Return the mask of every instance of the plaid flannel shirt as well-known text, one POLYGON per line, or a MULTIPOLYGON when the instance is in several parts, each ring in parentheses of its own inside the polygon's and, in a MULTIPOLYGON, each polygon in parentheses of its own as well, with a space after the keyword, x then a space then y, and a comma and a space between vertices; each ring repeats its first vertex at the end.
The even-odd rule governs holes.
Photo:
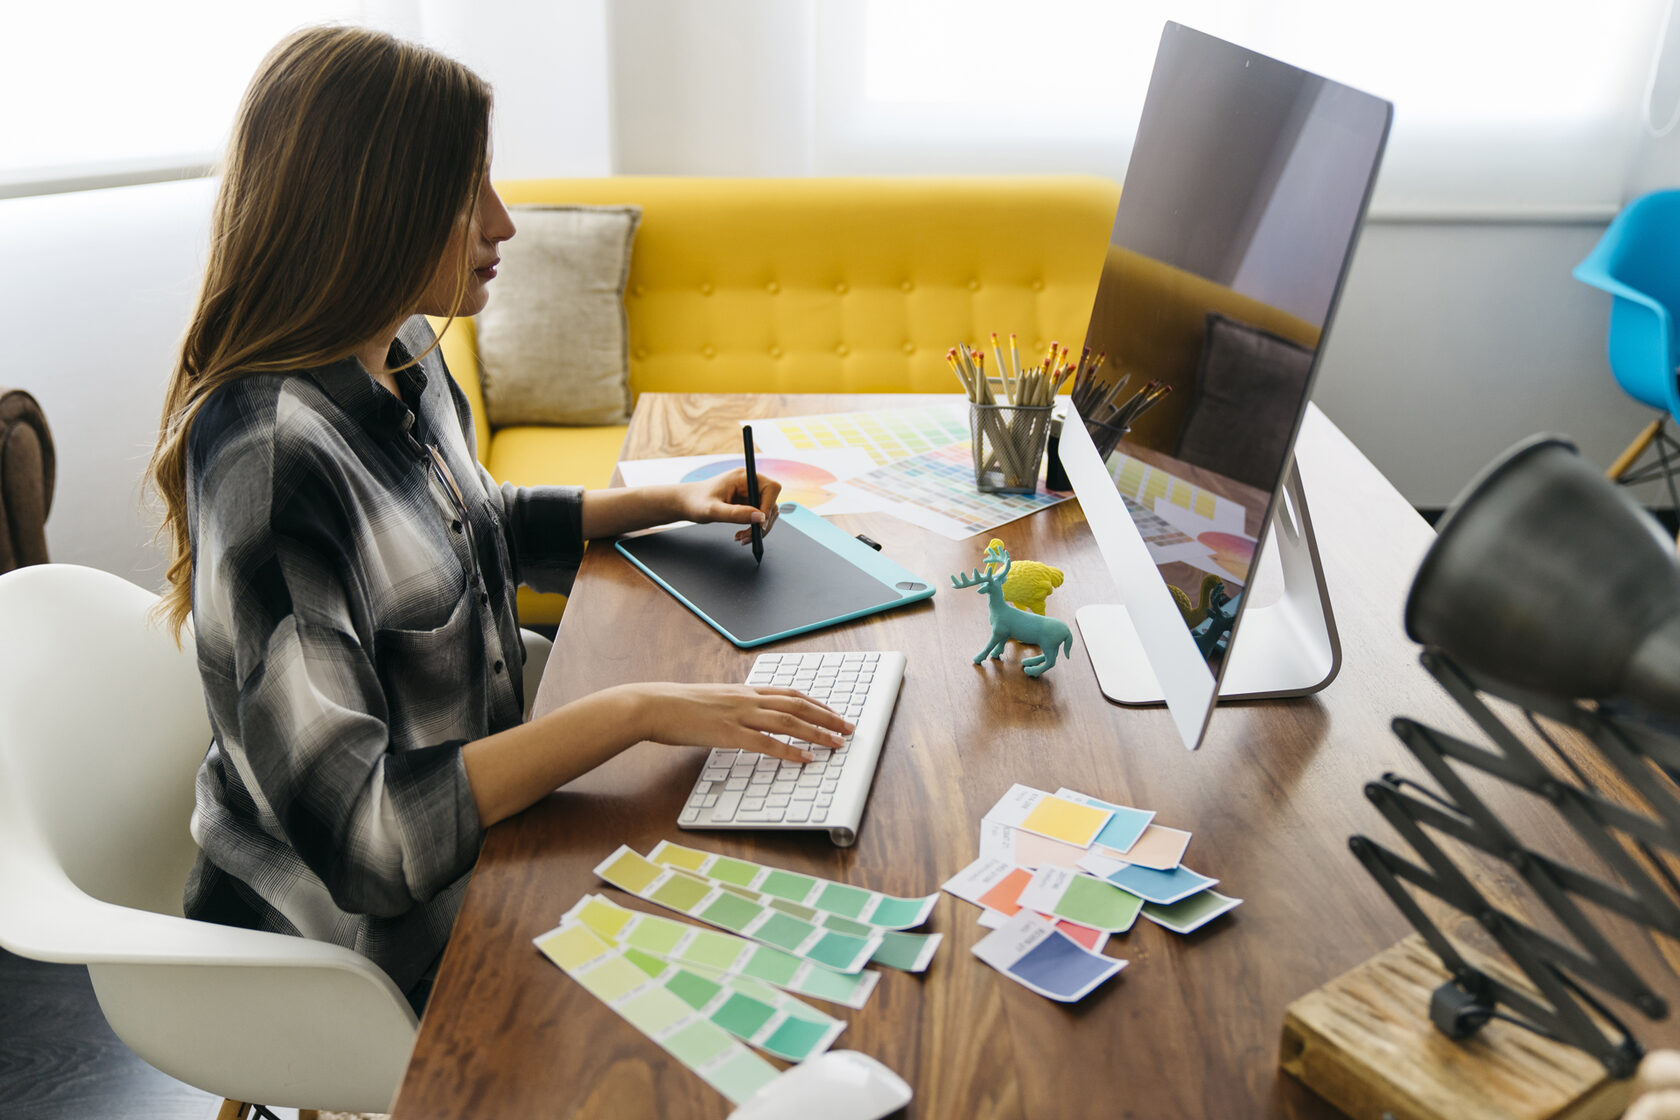
MULTIPOLYGON (((417 368, 397 373, 403 401, 379 386, 353 357, 318 370, 245 376, 216 391, 199 412, 188 440, 187 499, 193 558, 193 626, 214 740, 198 775, 191 831, 201 851, 186 888, 185 911, 191 917, 312 937, 348 946, 380 964, 405 991, 421 977, 446 942, 483 834, 460 752, 464 743, 518 724, 523 713, 522 649, 513 592, 521 580, 541 590, 568 590, 582 554, 581 489, 498 487, 477 462, 470 408, 435 350, 417 368)), ((391 354, 394 366, 425 349, 434 337, 424 318, 406 323, 391 354)))

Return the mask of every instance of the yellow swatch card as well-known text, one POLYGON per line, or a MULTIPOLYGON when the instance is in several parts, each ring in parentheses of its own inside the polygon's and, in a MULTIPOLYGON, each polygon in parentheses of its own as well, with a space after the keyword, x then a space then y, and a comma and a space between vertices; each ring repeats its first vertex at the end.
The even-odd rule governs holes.
POLYGON ((1031 787, 1017 784, 1010 789, 985 816, 984 821, 1002 824, 1083 849, 1088 848, 1113 816, 1113 811, 1066 799, 1031 787))

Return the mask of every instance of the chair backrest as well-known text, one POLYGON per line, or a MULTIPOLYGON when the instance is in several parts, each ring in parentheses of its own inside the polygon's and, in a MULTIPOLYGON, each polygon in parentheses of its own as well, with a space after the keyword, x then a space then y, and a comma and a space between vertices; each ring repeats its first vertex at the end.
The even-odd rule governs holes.
POLYGON ((1680 414, 1680 384, 1676 380, 1676 366, 1680 361, 1680 343, 1675 334, 1675 316, 1680 313, 1680 189, 1650 193, 1633 200, 1617 215, 1589 256, 1573 271, 1577 279, 1608 292, 1613 296, 1606 351, 1614 375, 1624 391, 1648 406, 1680 414))
POLYGON ((147 615, 158 596, 112 574, 79 566, 47 563, 0 575, 0 806, 28 816, 33 827, 8 830, 9 842, 45 845, 37 855, 56 863, 79 889, 104 902, 180 916, 183 885, 197 850, 188 828, 194 801, 194 775, 212 740, 190 630, 183 632, 180 647, 147 615))

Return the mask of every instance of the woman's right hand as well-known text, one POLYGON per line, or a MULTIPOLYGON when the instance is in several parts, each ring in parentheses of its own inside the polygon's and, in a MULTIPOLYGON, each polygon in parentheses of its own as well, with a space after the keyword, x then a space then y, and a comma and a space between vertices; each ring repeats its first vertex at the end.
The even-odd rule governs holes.
POLYGON ((661 682, 624 686, 637 691, 635 711, 641 712, 642 738, 656 742, 748 750, 785 760, 808 762, 813 757, 801 744, 787 744, 771 736, 780 734, 833 750, 842 747, 842 735, 851 733, 855 726, 833 710, 793 689, 781 687, 723 684, 686 684, 661 682))

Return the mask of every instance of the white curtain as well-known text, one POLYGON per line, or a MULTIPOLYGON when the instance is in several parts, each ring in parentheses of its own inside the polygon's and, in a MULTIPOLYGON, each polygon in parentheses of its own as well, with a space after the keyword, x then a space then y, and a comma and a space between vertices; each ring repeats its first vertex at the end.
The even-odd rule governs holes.
MULTIPOLYGON (((1614 209, 1666 144, 1642 140, 1641 103, 1667 0, 1418 0, 1378 5, 1362 0, 941 0, 615 0, 613 5, 619 169, 663 173, 816 174, 1085 170, 1121 179, 1163 22, 1172 18, 1394 101, 1395 126, 1373 211, 1393 217, 1593 217, 1614 209)), ((1657 88, 1659 117, 1680 93, 1680 77, 1663 74, 1657 88)))

